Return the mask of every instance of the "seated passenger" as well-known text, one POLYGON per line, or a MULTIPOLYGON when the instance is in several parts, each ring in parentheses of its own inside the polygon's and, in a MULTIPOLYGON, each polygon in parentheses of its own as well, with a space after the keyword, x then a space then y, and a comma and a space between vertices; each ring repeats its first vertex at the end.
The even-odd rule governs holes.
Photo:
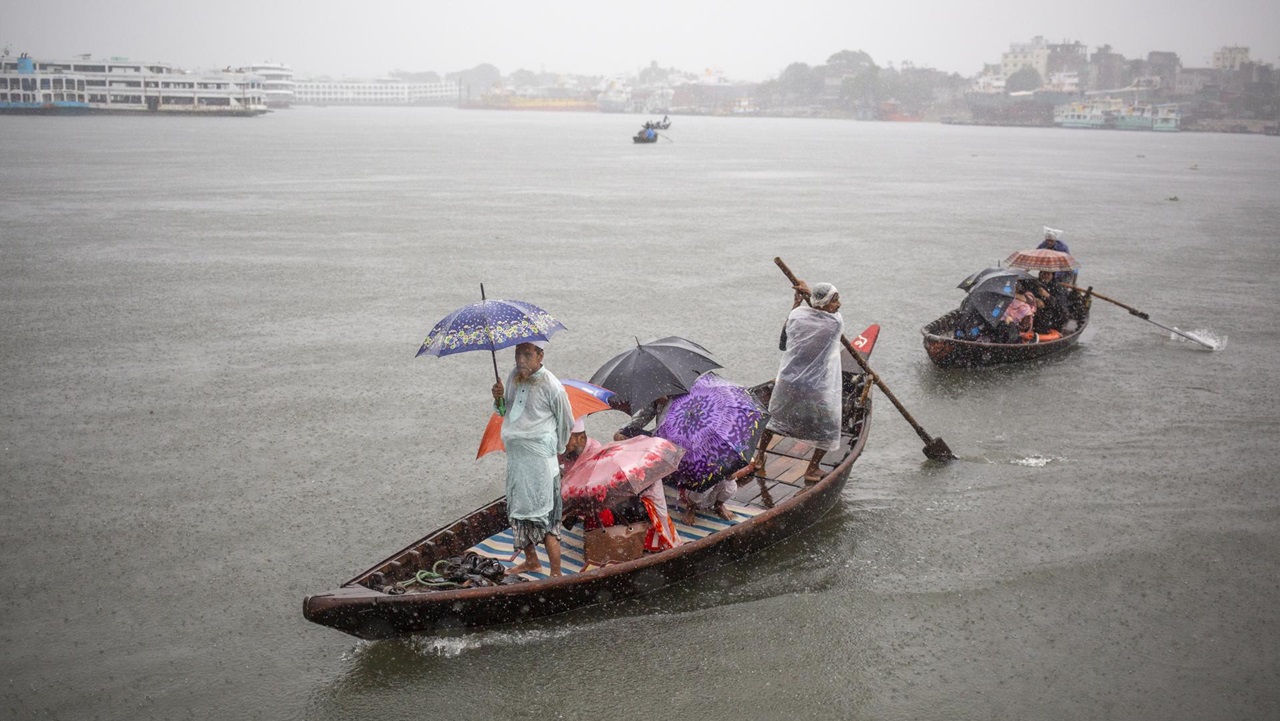
POLYGON ((1069 319, 1068 312, 1069 291, 1057 281, 1053 272, 1041 271, 1038 276, 1038 285, 1034 291, 1039 305, 1034 317, 1033 330, 1037 333, 1046 333, 1052 330, 1062 330, 1069 319))
POLYGON ((1014 343, 1019 342, 1020 334, 1032 332, 1036 307, 1034 295, 1026 291, 1024 285, 1020 282, 1017 287, 1017 293, 1001 317, 1000 328, 1003 332, 998 342, 1007 342, 1014 343))
POLYGON ((603 446, 600 442, 587 436, 583 419, 576 419, 572 427, 570 436, 564 452, 558 457, 561 469, 561 478, 567 475, 579 459, 584 455, 589 456, 598 451, 603 446))
POLYGON ((632 414, 631 421, 617 431, 612 440, 619 441, 639 435, 653 436, 653 431, 645 428, 652 422, 655 429, 664 421, 671 396, 662 396, 657 399, 647 406, 632 414))
MULTIPOLYGON (((616 522, 629 522, 637 517, 635 507, 652 507, 652 516, 656 517, 658 525, 669 525, 669 514, 661 479, 657 479, 637 494, 627 485, 614 489, 600 502, 589 499, 565 499, 565 525, 570 528, 580 519, 584 521, 584 529, 588 530, 602 526, 612 525, 616 522)), ((592 456, 603 448, 603 444, 587 436, 583 419, 577 419, 574 424, 565 452, 559 456, 562 478, 572 471, 579 459, 592 456)), ((667 545, 680 545, 681 541, 677 536, 667 545)), ((646 515, 642 509, 638 517, 646 515)))
POLYGON ((744 467, 720 480, 716 485, 705 491, 699 492, 691 491, 681 488, 679 493, 682 509, 681 521, 687 525, 694 525, 697 510, 711 511, 724 520, 734 520, 736 516, 723 505, 738 491, 738 482, 752 475, 757 467, 754 461, 744 467))

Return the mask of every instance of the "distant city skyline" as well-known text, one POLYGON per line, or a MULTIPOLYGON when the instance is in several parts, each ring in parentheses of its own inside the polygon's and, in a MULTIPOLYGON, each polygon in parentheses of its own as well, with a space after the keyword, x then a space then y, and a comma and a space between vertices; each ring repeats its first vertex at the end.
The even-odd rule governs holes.
POLYGON ((1280 2, 1233 0, 1186 9, 1151 0, 1122 3, 1082 0, 1053 7, 1030 7, 1008 0, 971 5, 932 0, 911 4, 866 6, 835 0, 799 0, 779 9, 756 11, 724 2, 694 3, 657 0, 620 11, 583 0, 553 0, 540 4, 488 0, 448 7, 394 0, 361 5, 320 0, 302 6, 270 0, 229 0, 192 6, 158 0, 46 0, 9 7, 0 39, 14 54, 25 52, 37 57, 64 58, 82 54, 164 62, 188 68, 216 68, 268 61, 284 63, 302 75, 372 78, 397 70, 450 73, 490 62, 505 75, 519 69, 583 75, 611 76, 632 73, 652 62, 693 72, 714 68, 733 80, 760 81, 776 76, 793 61, 817 66, 838 50, 866 50, 880 66, 904 62, 973 77, 1013 44, 1041 36, 1052 42, 1082 42, 1092 51, 1105 43, 1128 58, 1145 58, 1150 51, 1173 51, 1190 67, 1208 66, 1214 49, 1230 45, 1250 46, 1252 59, 1280 65, 1280 2))

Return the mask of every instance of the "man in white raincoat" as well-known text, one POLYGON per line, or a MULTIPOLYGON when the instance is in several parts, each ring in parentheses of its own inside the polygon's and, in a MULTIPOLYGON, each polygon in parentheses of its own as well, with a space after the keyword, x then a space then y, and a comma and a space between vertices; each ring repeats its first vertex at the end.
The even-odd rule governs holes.
POLYGON ((764 475, 765 450, 776 433, 811 443, 815 448, 804 476, 806 483, 814 483, 821 479, 820 461, 826 452, 839 448, 842 404, 841 343, 843 319, 839 312, 841 301, 837 290, 831 283, 818 283, 811 290, 803 280, 795 286, 795 301, 785 327, 786 347, 769 404, 770 417, 753 465, 758 474, 764 475), (810 300, 811 306, 803 305, 806 297, 810 300))
POLYGON ((562 507, 558 454, 564 453, 574 421, 567 394, 559 380, 542 365, 545 343, 538 341, 518 344, 515 350, 516 366, 508 377, 507 383, 497 382, 492 389, 496 409, 503 417, 501 432, 507 459, 506 484, 507 510, 513 531, 515 548, 525 552, 525 561, 509 570, 510 575, 542 569, 536 547, 540 541, 546 545, 552 577, 562 574, 559 538, 562 507))

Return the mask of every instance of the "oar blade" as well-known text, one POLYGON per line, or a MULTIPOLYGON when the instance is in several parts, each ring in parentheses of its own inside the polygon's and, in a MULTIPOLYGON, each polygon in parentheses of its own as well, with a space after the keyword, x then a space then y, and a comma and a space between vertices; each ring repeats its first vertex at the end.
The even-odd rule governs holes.
POLYGON ((958 460, 958 458, 951 450, 942 438, 938 437, 928 442, 923 448, 924 455, 931 460, 946 461, 958 460))

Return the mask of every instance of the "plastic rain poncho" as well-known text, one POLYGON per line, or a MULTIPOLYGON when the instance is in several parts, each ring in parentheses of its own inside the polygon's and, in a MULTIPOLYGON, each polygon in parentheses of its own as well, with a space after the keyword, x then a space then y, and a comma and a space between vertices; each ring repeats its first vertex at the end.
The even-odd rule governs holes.
POLYGON ((508 377, 505 387, 505 413, 502 424, 501 435, 507 457, 506 490, 509 518, 532 521, 553 526, 559 524, 560 519, 551 517, 559 504, 558 480, 560 471, 557 456, 565 450, 574 421, 567 395, 560 381, 547 368, 540 368, 524 382, 517 382, 514 370, 508 377))
POLYGON ((783 356, 769 406, 768 430, 806 441, 823 450, 835 450, 840 444, 841 398, 842 381, 841 374, 840 339, 843 332, 843 316, 800 305, 792 311, 786 323, 787 348, 783 356))

